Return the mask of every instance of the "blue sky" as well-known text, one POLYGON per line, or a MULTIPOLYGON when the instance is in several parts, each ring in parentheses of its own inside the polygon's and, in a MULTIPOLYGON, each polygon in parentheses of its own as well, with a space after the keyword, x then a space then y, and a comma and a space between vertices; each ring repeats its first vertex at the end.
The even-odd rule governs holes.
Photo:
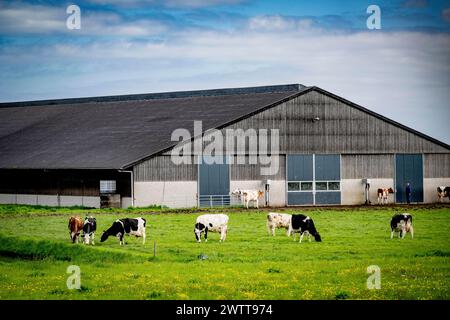
POLYGON ((450 1, 427 0, 371 1, 313 1, 189 0, 77 0, 71 1, 0 1, 0 101, 13 101, 229 87, 292 83, 316 85, 450 144, 450 128, 448 120, 450 91, 450 1), (66 26, 66 7, 76 3, 81 9, 81 30, 68 30, 66 26), (381 8, 381 30, 367 30, 367 7, 373 3, 381 8))

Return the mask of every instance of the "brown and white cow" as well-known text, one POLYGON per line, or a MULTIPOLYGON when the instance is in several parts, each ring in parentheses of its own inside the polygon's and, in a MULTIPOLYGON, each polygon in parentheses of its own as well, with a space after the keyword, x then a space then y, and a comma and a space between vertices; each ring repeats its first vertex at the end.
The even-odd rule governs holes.
POLYGON ((393 194, 394 192, 393 188, 380 188, 377 190, 378 200, 378 204, 383 204, 383 203, 387 204, 388 202, 388 198, 389 194, 393 194))
POLYGON ((437 186, 437 190, 438 200, 439 202, 443 202, 444 198, 447 197, 450 199, 450 187, 446 186, 439 186, 438 188, 437 186))
POLYGON ((256 208, 259 208, 258 201, 258 199, 262 197, 264 194, 264 192, 259 190, 247 190, 237 189, 232 192, 232 196, 233 195, 239 196, 241 200, 243 200, 247 209, 249 208, 249 202, 252 201, 255 203, 256 208))
POLYGON ((72 243, 79 242, 79 236, 81 231, 83 230, 84 224, 83 220, 78 216, 74 216, 70 217, 68 225, 69 233, 72 243))
POLYGON ((289 229, 291 221, 292 215, 290 214, 277 213, 273 212, 269 212, 267 216, 267 226, 269 234, 270 234, 275 237, 275 229, 282 228, 286 229, 287 236, 290 236, 289 229))

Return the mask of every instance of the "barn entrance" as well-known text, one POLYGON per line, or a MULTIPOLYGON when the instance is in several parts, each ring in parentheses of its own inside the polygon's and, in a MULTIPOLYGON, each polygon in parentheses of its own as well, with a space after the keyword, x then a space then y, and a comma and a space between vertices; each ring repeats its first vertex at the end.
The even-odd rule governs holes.
POLYGON ((396 193, 396 203, 407 203, 406 194, 406 184, 410 183, 412 191, 411 196, 411 202, 423 202, 423 159, 421 154, 396 154, 396 164, 395 168, 396 172, 395 183, 396 193))
POLYGON ((199 207, 203 207, 230 206, 230 168, 226 156, 221 164, 214 163, 210 164, 204 160, 209 160, 209 158, 204 157, 202 162, 199 166, 198 183, 198 203, 199 207))
POLYGON ((287 205, 310 205, 333 204, 341 204, 340 177, 340 155, 320 155, 313 154, 309 155, 287 155, 287 205))

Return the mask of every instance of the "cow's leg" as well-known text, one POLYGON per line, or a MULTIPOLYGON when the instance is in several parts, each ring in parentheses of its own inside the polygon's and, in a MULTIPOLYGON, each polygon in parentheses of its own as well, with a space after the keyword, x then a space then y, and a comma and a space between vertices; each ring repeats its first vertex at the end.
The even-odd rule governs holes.
POLYGON ((227 228, 226 226, 222 228, 221 231, 221 236, 220 241, 223 242, 225 241, 227 232, 227 228))
POLYGON ((209 229, 205 228, 204 237, 206 243, 207 241, 207 236, 208 230, 209 229))
POLYGON ((393 239, 394 234, 394 230, 392 228, 391 231, 391 237, 389 238, 393 239))
POLYGON ((92 233, 92 245, 95 245, 94 241, 94 237, 95 233, 92 233))
POLYGON ((295 243, 296 239, 296 233, 297 232, 293 231, 293 240, 295 243))
POLYGON ((414 230, 412 224, 410 227, 411 239, 415 238, 414 237, 414 230))
POLYGON ((300 234, 300 238, 299 243, 301 243, 303 238, 304 234, 302 231, 300 234))
POLYGON ((311 235, 308 231, 308 241, 311 242, 311 235))
POLYGON ((142 243, 144 246, 146 239, 146 231, 144 227, 143 229, 143 234, 142 232, 143 239, 143 243, 142 243))
POLYGON ((259 209, 258 200, 258 199, 255 200, 256 204, 256 208, 259 209))

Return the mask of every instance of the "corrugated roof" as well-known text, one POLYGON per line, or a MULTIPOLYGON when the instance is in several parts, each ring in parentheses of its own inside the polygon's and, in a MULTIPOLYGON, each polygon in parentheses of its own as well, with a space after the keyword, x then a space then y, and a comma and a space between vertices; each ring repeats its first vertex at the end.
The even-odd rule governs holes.
POLYGON ((193 120, 202 120, 204 130, 220 126, 283 100, 305 89, 301 84, 288 85, 192 91, 120 96, 34 101, 0 104, 0 168, 57 169, 120 169, 143 158, 171 147, 176 143, 169 139, 176 128, 185 128, 193 132, 193 120))

